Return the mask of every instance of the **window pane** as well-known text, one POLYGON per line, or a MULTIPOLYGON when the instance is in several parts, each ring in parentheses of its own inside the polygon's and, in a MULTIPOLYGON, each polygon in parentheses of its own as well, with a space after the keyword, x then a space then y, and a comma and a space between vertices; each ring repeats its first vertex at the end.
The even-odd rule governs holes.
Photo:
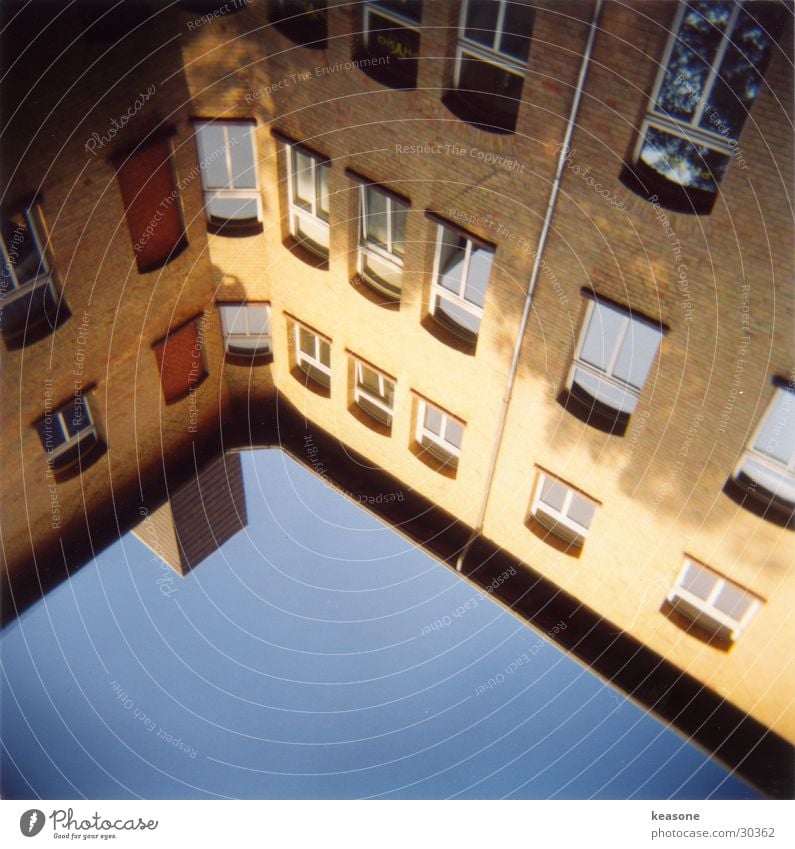
POLYGON ((533 20, 533 12, 532 7, 516 3, 508 3, 506 10, 502 35, 499 46, 500 51, 522 61, 526 61, 528 57, 530 48, 530 37, 533 20))
POLYGON ((198 144, 203 183, 204 187, 210 189, 226 188, 229 178, 227 167, 226 147, 223 124, 207 124, 198 127, 198 144))
POLYGON ((742 619, 743 615, 747 612, 752 603, 752 597, 738 587, 727 582, 718 593, 712 604, 716 609, 738 621, 742 619))
POLYGON ((299 326, 298 329, 298 343, 300 351, 310 357, 315 358, 316 354, 315 347, 315 336, 304 328, 299 326))
POLYGON ((292 151, 293 161, 293 183, 294 203, 304 209, 310 212, 314 199, 314 184, 312 172, 312 159, 293 147, 292 151))
POLYGON ((225 334, 244 334, 246 330, 245 318, 243 312, 243 305, 220 305, 222 327, 225 334))
POLYGON ((386 248, 388 243, 387 199, 385 195, 368 185, 365 189, 366 196, 365 213, 366 217, 365 226, 366 238, 386 248))
POLYGON ((461 59, 458 89, 466 94, 472 108, 483 116, 483 122, 512 130, 515 125, 522 93, 523 76, 508 71, 492 63, 464 54, 461 59))
POLYGON ((549 477, 545 477, 542 485, 542 489, 540 499, 543 503, 551 507, 557 511, 562 512, 564 502, 568 489, 559 482, 549 477))
POLYGON ((47 451, 52 451, 63 443, 65 440, 58 416, 53 412, 39 420, 36 424, 36 428, 38 432, 43 448, 47 451))
POLYGON ((470 259, 464 296, 466 300, 481 308, 484 306, 486 289, 488 284, 494 253, 473 244, 470 259))
POLYGON ((245 307, 248 319, 248 332, 254 335, 270 335, 269 318, 270 310, 268 305, 264 304, 249 304, 245 307))
MULTIPOLYGON (((35 279, 42 270, 41 261, 29 224, 21 214, 3 222, 3 237, 9 262, 15 273, 20 286, 35 279)), ((4 269, 4 275, 2 291, 10 289, 12 285, 11 278, 4 269)))
POLYGON ((397 199, 392 199, 392 206, 393 246, 393 252, 399 256, 404 256, 405 242, 405 232, 408 207, 397 199))
POLYGON ((730 160, 730 156, 700 145, 693 144, 685 139, 649 126, 640 155, 640 160, 667 179, 681 186, 711 192, 715 192, 730 160))
POLYGON ((232 184, 234 188, 247 189, 256 189, 256 176, 253 146, 254 137, 252 126, 248 124, 230 124, 228 128, 230 151, 232 166, 232 184))
POLYGON ((754 4, 750 15, 748 11, 741 11, 731 35, 731 43, 724 56, 718 76, 709 96, 708 104, 700 123, 703 128, 717 132, 730 138, 738 138, 748 111, 761 87, 761 76, 767 64, 774 32, 778 30, 784 7, 777 4, 754 4))
POLYGON ((427 404, 425 405, 424 424, 425 429, 441 437, 443 422, 443 414, 437 409, 427 404))
POLYGON ((716 583, 719 579, 709 571, 694 564, 690 561, 687 565, 685 573, 680 583, 683 588, 700 598, 706 601, 713 589, 716 583))
POLYGON ((420 22, 422 10, 422 0, 377 0, 377 5, 397 13, 417 23, 420 22))
POLYGON ((661 337, 659 331, 640 321, 631 320, 613 370, 613 375, 639 389, 643 388, 657 351, 661 337))
POLYGON ((779 389, 765 414, 763 423, 753 446, 755 450, 785 465, 791 466, 795 460, 795 392, 779 389))
POLYGON ((84 403, 81 396, 75 396, 74 399, 61 409, 68 436, 70 437, 74 436, 82 430, 90 425, 88 414, 84 407, 84 403))
POLYGON ((628 319, 625 314, 601 303, 595 302, 580 354, 580 359, 606 372, 624 325, 628 319))
POLYGON ((445 440, 460 450, 463 437, 463 426, 459 423, 452 419, 448 418, 445 433, 445 440))
POLYGON ((406 26, 396 25, 393 21, 378 14, 369 14, 369 23, 368 46, 371 56, 388 60, 389 66, 394 65, 398 74, 405 70, 399 67, 404 62, 409 63, 418 58, 419 52, 420 36, 419 32, 406 26))
POLYGON ((455 231, 442 226, 442 242, 440 250, 439 271, 437 284, 457 294, 461 292, 466 245, 468 240, 455 231))
POLYGON ((327 222, 329 219, 329 175, 330 169, 327 164, 322 164, 316 166, 319 185, 318 190, 318 216, 327 222))
POLYGON ((376 396, 380 395, 379 384, 379 377, 377 373, 363 364, 359 364, 359 384, 369 392, 376 396))
POLYGON ((668 65, 658 98, 658 110, 677 118, 690 118, 697 107, 705 86, 711 65, 715 57, 730 18, 733 2, 691 2, 685 13, 668 65))
POLYGON ((330 346, 328 342, 324 340, 319 340, 319 360, 324 366, 330 367, 330 346))
POLYGON ((597 507, 594 503, 575 493, 568 509, 567 514, 574 522, 585 528, 589 528, 597 507))
POLYGON ((467 11, 465 26, 465 36, 492 49, 495 45, 495 33, 499 11, 499 3, 492 0, 468 0, 467 11))
POLYGON ((442 295, 437 302, 434 314, 438 317, 445 319, 454 325, 453 329, 462 329, 475 336, 479 333, 481 321, 480 317, 465 309, 457 302, 442 295))

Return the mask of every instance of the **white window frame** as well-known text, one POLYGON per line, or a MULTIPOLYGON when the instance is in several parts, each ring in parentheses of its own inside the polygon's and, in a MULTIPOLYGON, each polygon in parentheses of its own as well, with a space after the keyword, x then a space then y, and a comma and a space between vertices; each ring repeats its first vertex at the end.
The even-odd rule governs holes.
MULTIPOLYGON (((456 89, 460 88, 461 68, 465 53, 476 59, 495 66, 506 72, 514 74, 524 80, 527 68, 527 60, 521 62, 514 57, 504 53, 497 47, 488 47, 466 36, 466 23, 470 0, 466 0, 462 6, 459 24, 459 32, 454 73, 454 84, 456 89)), ((505 18, 508 0, 491 0, 495 3, 499 3, 499 8, 497 21, 494 31, 494 39, 493 44, 500 44, 504 33, 505 18)))
POLYGON ((44 448, 49 465, 55 465, 59 457, 67 453, 76 445, 88 435, 92 434, 98 439, 98 433, 88 400, 84 393, 79 396, 75 396, 48 414, 57 425, 64 440, 51 449, 44 448), (86 423, 77 433, 70 437, 68 431, 66 420, 69 411, 74 409, 74 397, 79 397, 82 405, 86 423), (63 414, 66 409, 67 414, 63 414))
POLYGON ((294 325, 294 341, 296 356, 296 363, 299 369, 309 377, 324 386, 330 389, 331 375, 331 341, 305 325, 295 320, 294 325), (301 330, 313 337, 314 341, 314 354, 308 354, 300 348, 300 334, 301 330), (328 347, 329 355, 329 365, 323 363, 321 357, 323 343, 328 347))
POLYGON ((268 302, 220 302, 218 304, 226 352, 232 355, 254 356, 272 354, 271 306, 268 302), (250 307, 265 307, 267 311, 268 334, 261 334, 250 330, 249 321, 249 311, 250 307), (234 321, 228 323, 224 316, 232 310, 236 310, 242 313, 245 332, 232 332, 228 328, 234 326, 234 321))
MULTIPOLYGON (((35 289, 46 286, 52 286, 53 280, 52 269, 48 253, 49 237, 43 217, 37 204, 33 203, 21 211, 33 241, 38 258, 38 273, 33 279, 24 283, 20 283, 10 256, 11 251, 5 243, 4 237, 0 236, 0 251, 3 263, 7 270, 12 287, 0 296, 0 303, 9 303, 19 298, 27 295, 35 289)), ((53 289, 53 297, 58 297, 53 289)))
POLYGON ((756 476, 745 471, 750 462, 758 464, 775 475, 782 476, 788 479, 790 490, 788 494, 780 497, 789 503, 795 503, 795 451, 790 458, 788 463, 783 463, 765 453, 757 447, 757 442, 760 438, 769 418, 775 415, 778 403, 795 405, 795 387, 791 388, 781 386, 777 386, 774 394, 759 421, 740 459, 733 470, 733 477, 736 478, 742 473, 774 495, 778 495, 778 487, 774 488, 765 485, 766 481, 758 480, 756 476))
POLYGON ((399 290, 387 286, 367 274, 365 270, 365 257, 369 256, 377 263, 384 263, 396 273, 402 275, 404 267, 404 258, 393 251, 395 225, 394 206, 396 202, 409 207, 391 193, 377 185, 369 183, 360 183, 359 188, 359 242, 357 256, 357 271, 368 284, 379 291, 390 296, 399 297, 402 291, 402 284, 399 290), (387 244, 386 248, 368 238, 367 195, 368 189, 383 195, 386 201, 387 233, 387 244))
MULTIPOLYGON (((567 380, 567 389, 571 390, 574 383, 575 371, 579 369, 587 372, 622 391, 626 400, 620 409, 614 407, 602 399, 595 398, 601 403, 611 407, 621 414, 631 415, 634 411, 644 387, 637 387, 614 375, 612 371, 616 364, 631 324, 633 321, 659 330, 659 339, 656 351, 649 367, 649 372, 657 357, 663 334, 662 329, 647 321, 633 315, 627 310, 617 305, 605 303, 595 298, 588 298, 585 318, 578 339, 567 380), (608 370, 604 371, 580 358, 590 327, 598 306, 605 307, 624 314, 624 322, 614 342, 612 353, 608 362, 608 370)), ((648 379, 648 371, 643 386, 648 379)))
POLYGON ((354 363, 354 401, 364 412, 386 426, 391 427, 394 415, 394 399, 396 388, 396 381, 368 363, 353 357, 354 363), (363 378, 363 369, 367 369, 378 377, 378 395, 374 395, 365 384, 363 378), (383 413, 383 418, 378 417, 369 407, 363 407, 361 403, 363 397, 369 405, 372 405, 383 413), (393 403, 390 407, 387 401, 387 384, 391 384, 391 391, 393 403))
POLYGON ((697 626, 729 642, 735 642, 746 629, 754 616, 760 608, 763 600, 748 589, 731 581, 704 564, 686 555, 675 581, 674 585, 667 598, 668 602, 697 626), (740 619, 735 619, 712 605, 721 591, 725 586, 730 586, 751 598, 751 603, 740 619), (714 580, 714 584, 706 600, 689 591, 682 584, 690 567, 707 574, 714 580))
MULTIPOLYGON (((466 291, 468 281, 471 257, 474 246, 484 249, 474 241, 464 232, 454 227, 438 223, 437 230, 431 293, 431 314, 447 327, 452 319, 446 318, 439 318, 436 313, 440 300, 447 299, 463 310, 478 318, 478 331, 473 335, 478 336, 483 318, 484 308, 467 300, 464 295, 466 291), (465 254, 459 292, 453 293, 439 283, 441 255, 443 242, 443 233, 445 229, 466 240, 465 254)), ((468 328, 461 327, 461 331, 470 332, 468 328)))
POLYGON ((573 487, 561 478, 539 469, 531 503, 530 514, 553 533, 568 542, 582 547, 591 528, 582 525, 568 515, 569 509, 575 498, 589 503, 595 507, 594 519, 600 503, 573 487), (542 500, 543 489, 544 483, 548 480, 566 489, 562 511, 558 510, 553 506, 542 500))
MULTIPOLYGON (((734 148, 729 137, 704 129, 699 124, 726 52, 731 44, 734 29, 744 4, 737 1, 732 10, 729 20, 703 88, 697 95, 699 99, 692 118, 688 120, 675 118, 662 111, 658 111, 656 106, 687 9, 686 0, 681 0, 660 65, 647 110, 635 148, 634 161, 638 162, 646 142, 647 130, 651 127, 683 139, 691 144, 708 148, 729 158, 727 164, 731 162, 734 148)), ((721 179, 715 176, 716 186, 721 179)))
POLYGON ((462 443, 465 430, 465 423, 433 404, 422 398, 418 398, 418 411, 415 438, 420 447, 424 448, 434 455, 437 459, 450 466, 457 466, 460 459, 462 449, 444 439, 449 422, 454 422, 462 427, 462 443), (426 413, 428 409, 434 410, 442 416, 442 432, 441 437, 425 427, 425 421, 426 413))
POLYGON ((287 161, 288 179, 289 230, 291 235, 307 247, 323 256, 328 257, 330 245, 330 234, 329 221, 322 218, 319 212, 320 184, 320 168, 330 169, 328 162, 321 156, 299 145, 285 142, 285 149, 287 161), (294 181, 297 175, 294 157, 297 151, 310 160, 311 178, 314 190, 311 202, 311 210, 306 210, 296 202, 294 181), (304 238, 299 233, 299 222, 303 222, 304 238), (317 233, 317 238, 308 235, 317 233))
POLYGON ((216 120, 212 121, 195 121, 194 126, 197 137, 197 145, 200 163, 204 161, 201 155, 202 148, 199 142, 201 128, 208 126, 219 127, 223 129, 224 137, 225 159, 227 180, 227 186, 223 188, 207 188, 205 181, 205 169, 200 169, 205 205, 205 213, 208 221, 214 220, 210 213, 210 201, 216 198, 220 200, 256 200, 256 220, 260 223, 263 219, 261 194, 258 169, 258 161, 255 137, 256 131, 256 121, 233 121, 216 120), (248 126, 250 130, 248 136, 251 146, 255 187, 253 189, 247 188, 236 188, 231 185, 233 170, 231 155, 231 149, 232 145, 229 138, 229 126, 248 126))

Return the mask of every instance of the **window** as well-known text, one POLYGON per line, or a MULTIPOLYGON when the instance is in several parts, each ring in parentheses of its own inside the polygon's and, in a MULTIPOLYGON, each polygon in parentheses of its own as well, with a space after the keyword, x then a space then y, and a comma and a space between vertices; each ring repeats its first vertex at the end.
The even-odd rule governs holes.
POLYGON ((401 294, 405 243, 405 232, 408 204, 384 190, 369 184, 360 185, 360 237, 358 257, 358 270, 364 280, 381 292, 399 299, 401 294))
POLYGON ((393 418, 395 385, 395 381, 361 361, 355 360, 355 374, 354 397, 356 404, 370 416, 387 427, 391 427, 393 418))
POLYGON ((661 72, 640 135, 635 155, 639 179, 650 186, 668 206, 686 211, 708 212, 713 204, 720 182, 736 152, 736 146, 749 110, 760 89, 776 31, 781 27, 785 10, 784 4, 764 2, 743 5, 732 0, 711 0, 683 4, 679 9, 663 59, 661 72))
POLYGON ((494 255, 493 250, 452 228, 439 223, 438 228, 431 300, 431 311, 435 318, 468 341, 474 342, 477 338, 482 318, 486 292, 494 255))
POLYGON ((262 217, 260 194, 258 188, 254 134, 255 124, 251 122, 205 122, 196 124, 198 147, 207 218, 211 224, 217 227, 248 227, 261 221, 262 217))
POLYGON ((420 399, 419 403, 416 439, 420 446, 428 451, 437 459, 449 466, 457 466, 460 455, 464 429, 464 424, 430 403, 420 399))
POLYGON ((530 45, 534 10, 524 3, 505 0, 467 0, 461 9, 461 22, 456 56, 454 90, 445 98, 445 102, 459 117, 484 129, 497 132, 514 132, 516 124, 530 45))
POLYGON ((557 536, 576 546, 582 546, 587 535, 598 505, 594 500, 574 489, 559 479, 539 470, 530 511, 531 515, 557 536))
POLYGON ((734 470, 734 476, 744 489, 761 499, 781 506, 791 516, 795 510, 795 383, 778 387, 750 442, 734 470))
POLYGON ((327 45, 328 32, 327 21, 327 0, 270 0, 270 20, 277 29, 295 43, 313 49, 325 49, 327 45))
POLYGON ((420 45, 420 23, 422 8, 422 0, 369 0, 363 4, 363 27, 364 53, 359 62, 360 68, 383 84, 400 88, 412 88, 416 86, 420 45))
POLYGON ((125 213, 138 271, 144 273, 158 269, 178 255, 187 246, 180 201, 180 193, 176 183, 169 139, 161 138, 140 148, 118 161, 117 177, 125 209, 125 213))
POLYGON ((34 424, 47 456, 47 462, 52 470, 63 470, 87 455, 90 450, 99 444, 99 437, 87 398, 80 392, 76 391, 69 401, 53 411, 49 411, 34 424))
POLYGON ((575 352, 574 360, 568 378, 568 386, 574 395, 584 394, 588 400, 593 400, 620 415, 628 416, 635 410, 639 396, 655 358, 662 336, 662 328, 629 311, 598 299, 593 299, 588 302, 584 324, 575 352))
POLYGON ((204 342, 201 324, 205 319, 195 319, 170 334, 161 342, 155 346, 155 353, 161 376, 161 382, 166 403, 173 403, 192 393, 207 375, 203 350, 204 342))
POLYGON ((311 331, 300 324, 296 323, 295 328, 296 359, 298 367, 308 377, 324 388, 330 388, 331 380, 331 364, 330 341, 311 331))
POLYGON ((674 609, 698 627, 726 642, 733 642, 737 640, 761 605, 761 599, 746 589, 736 584, 704 565, 686 557, 685 562, 667 599, 674 609))
POLYGON ((20 340, 30 335, 35 337, 37 331, 49 332, 55 329, 58 317, 65 318, 69 314, 64 303, 59 303, 59 294, 54 281, 54 272, 48 252, 48 234, 39 208, 34 204, 17 213, 3 217, 0 244, 2 255, 2 275, 0 279, 0 315, 3 335, 8 340, 20 340))
POLYGON ((328 257, 329 249, 329 164, 320 157, 297 145, 286 144, 288 171, 288 193, 290 234, 300 243, 322 257, 328 257))
POLYGON ((229 353, 252 357, 272 354, 272 344, 270 324, 270 303, 252 303, 248 302, 219 304, 222 328, 225 342, 225 350, 229 353))

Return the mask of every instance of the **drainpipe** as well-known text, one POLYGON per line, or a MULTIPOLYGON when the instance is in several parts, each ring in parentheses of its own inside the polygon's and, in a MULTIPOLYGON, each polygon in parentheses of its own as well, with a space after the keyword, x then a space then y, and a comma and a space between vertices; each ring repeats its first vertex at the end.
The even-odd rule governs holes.
POLYGON ((603 0, 597 0, 581 64, 574 95, 552 185, 526 295, 519 329, 515 345, 508 379, 500 410, 497 432, 488 469, 484 493, 476 526, 456 561, 456 570, 461 573, 464 561, 473 543, 482 531, 497 461, 503 438, 508 408, 511 399, 519 362, 521 349, 529 318, 533 294, 541 268, 543 255, 559 193, 567 153, 574 130, 603 6, 603 0))

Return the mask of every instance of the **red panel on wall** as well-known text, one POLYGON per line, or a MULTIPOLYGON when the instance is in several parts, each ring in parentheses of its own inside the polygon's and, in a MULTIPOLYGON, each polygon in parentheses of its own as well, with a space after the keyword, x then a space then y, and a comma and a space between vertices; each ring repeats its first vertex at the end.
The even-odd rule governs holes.
POLYGON ((161 381, 166 402, 170 403, 183 397, 199 384, 207 374, 203 353, 203 341, 198 320, 184 326, 170 335, 155 347, 155 352, 161 375, 161 381))
POLYGON ((149 144, 128 156, 119 164, 117 174, 136 261, 139 272, 151 271, 163 265, 179 253, 187 243, 185 235, 180 204, 179 191, 176 187, 169 139, 161 138, 149 144))

